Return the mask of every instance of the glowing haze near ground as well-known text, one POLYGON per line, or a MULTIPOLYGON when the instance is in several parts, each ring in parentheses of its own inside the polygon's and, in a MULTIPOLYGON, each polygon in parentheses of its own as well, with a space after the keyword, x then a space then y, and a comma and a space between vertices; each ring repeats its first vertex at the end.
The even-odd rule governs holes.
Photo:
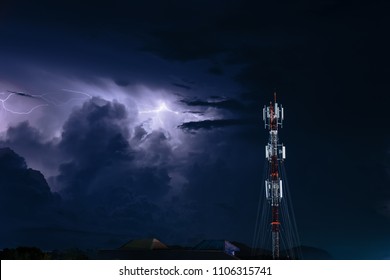
POLYGON ((130 239, 155 237, 168 244, 194 245, 203 239, 235 240, 251 245, 264 163, 264 147, 268 137, 261 121, 261 107, 271 100, 274 89, 285 108, 285 124, 279 135, 287 148, 286 166, 302 244, 327 250, 334 258, 388 258, 390 247, 389 131, 388 90, 389 41, 386 37, 388 23, 387 2, 364 3, 331 1, 268 2, 254 1, 117 1, 105 5, 92 1, 65 2, 16 0, 0 2, 0 128, 1 136, 0 170, 0 247, 35 246, 50 250, 56 248, 116 248, 130 239))

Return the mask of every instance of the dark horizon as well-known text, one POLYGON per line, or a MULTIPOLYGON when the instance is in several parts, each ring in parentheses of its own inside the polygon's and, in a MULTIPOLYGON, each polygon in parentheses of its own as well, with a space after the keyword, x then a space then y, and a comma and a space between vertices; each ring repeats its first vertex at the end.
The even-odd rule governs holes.
MULTIPOLYGON (((168 245, 157 239, 146 239, 130 240, 118 247, 106 249, 90 249, 70 248, 49 250, 45 250, 35 247, 28 247, 6 248, 0 251, 0 259, 5 260, 20 260, 24 259, 33 260, 45 259, 64 260, 81 260, 85 259, 94 260, 164 260, 168 259, 173 260, 220 260, 231 259, 254 260, 273 260, 272 251, 260 248, 252 248, 243 243, 224 240, 204 240, 192 246, 168 245)), ((300 246, 286 250, 280 252, 279 260, 333 260, 334 258, 327 251, 317 248, 304 246, 300 246), (298 251, 300 252, 298 257, 298 251)))

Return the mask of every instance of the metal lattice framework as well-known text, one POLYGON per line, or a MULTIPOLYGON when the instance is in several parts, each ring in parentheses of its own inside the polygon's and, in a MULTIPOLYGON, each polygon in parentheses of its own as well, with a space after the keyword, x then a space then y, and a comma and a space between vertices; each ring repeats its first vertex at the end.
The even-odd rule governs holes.
POLYGON ((276 102, 276 92, 274 95, 274 103, 270 102, 270 106, 264 106, 263 111, 263 119, 265 123, 265 128, 269 130, 269 139, 268 143, 265 147, 265 154, 269 165, 267 177, 268 177, 265 181, 265 188, 266 198, 269 202, 272 209, 271 213, 272 217, 271 225, 272 229, 272 254, 274 259, 279 259, 280 255, 280 228, 279 209, 281 201, 283 197, 283 191, 282 180, 279 173, 279 163, 284 161, 286 157, 286 147, 279 143, 278 132, 278 128, 282 127, 282 123, 284 118, 284 108, 276 102))

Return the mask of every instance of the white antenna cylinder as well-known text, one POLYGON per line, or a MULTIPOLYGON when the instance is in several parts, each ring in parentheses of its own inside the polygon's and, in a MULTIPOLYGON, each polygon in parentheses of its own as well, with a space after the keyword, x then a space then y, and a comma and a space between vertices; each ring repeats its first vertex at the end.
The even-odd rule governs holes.
POLYGON ((283 196, 282 180, 281 179, 279 183, 280 189, 280 198, 284 197, 283 196))
POLYGON ((277 103, 275 103, 275 115, 278 119, 279 117, 279 108, 277 103))

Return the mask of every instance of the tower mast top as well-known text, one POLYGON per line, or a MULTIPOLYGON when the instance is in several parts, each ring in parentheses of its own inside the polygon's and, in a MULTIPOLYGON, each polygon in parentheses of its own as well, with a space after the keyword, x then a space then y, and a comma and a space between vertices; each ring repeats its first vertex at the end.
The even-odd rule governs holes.
POLYGON ((265 124, 265 128, 271 130, 277 130, 279 126, 282 128, 282 124, 284 119, 284 110, 281 104, 276 103, 276 92, 274 92, 274 103, 270 102, 270 106, 264 106, 263 111, 263 120, 265 124))

